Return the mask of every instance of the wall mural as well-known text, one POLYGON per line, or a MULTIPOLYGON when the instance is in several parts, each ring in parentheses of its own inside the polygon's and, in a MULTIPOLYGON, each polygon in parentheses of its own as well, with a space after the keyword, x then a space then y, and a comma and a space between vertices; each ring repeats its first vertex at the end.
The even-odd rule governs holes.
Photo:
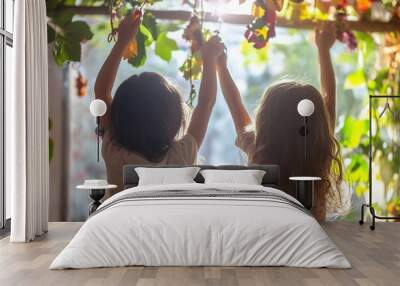
MULTIPOLYGON (((164 69, 185 92, 187 102, 191 106, 196 99, 196 91, 201 71, 201 57, 198 51, 202 41, 217 33, 226 38, 226 44, 240 60, 241 69, 236 72, 243 78, 243 85, 249 89, 243 93, 248 108, 253 109, 258 101, 255 95, 265 88, 265 82, 270 82, 282 76, 310 69, 309 81, 318 86, 317 68, 310 68, 306 59, 315 55, 309 47, 309 35, 303 30, 315 27, 319 21, 334 21, 337 28, 337 39, 343 44, 336 44, 333 53, 337 80, 338 106, 338 121, 336 136, 340 143, 346 183, 345 187, 353 197, 352 202, 353 210, 340 215, 341 219, 356 220, 358 215, 358 205, 363 201, 368 189, 368 94, 398 95, 400 84, 400 33, 397 28, 400 22, 400 1, 339 0, 295 1, 221 1, 221 6, 215 7, 208 1, 164 1, 160 0, 118 1, 85 0, 77 1, 47 0, 47 6, 49 19, 48 30, 49 41, 55 62, 61 66, 69 62, 74 78, 70 87, 77 96, 73 102, 88 105, 87 93, 91 94, 97 65, 90 64, 87 59, 95 59, 88 51, 108 49, 116 36, 115 30, 123 16, 136 8, 143 9, 143 20, 136 38, 126 52, 123 70, 126 75, 138 68, 164 69), (227 2, 249 8, 249 12, 242 22, 249 20, 247 24, 232 25, 231 19, 224 14, 232 15, 231 11, 223 11, 227 2), (267 66, 279 63, 278 72, 267 66), (182 18, 173 10, 182 10, 182 18), (170 66, 176 67, 176 71, 167 71, 170 66), (164 20, 172 15, 174 20, 164 20), (285 41, 295 43, 288 46, 285 41), (89 16, 97 13, 103 16, 89 16), (285 59, 279 61, 278 56, 285 59)), ((399 167, 400 149, 396 141, 399 136, 400 101, 375 100, 373 104, 374 136, 374 179, 376 183, 376 208, 383 214, 396 215, 400 213, 400 182, 399 167), (387 104, 392 112, 379 116, 387 104)), ((236 149, 228 162, 241 163, 236 149)), ((217 117, 225 118, 226 109, 217 109, 217 117)), ((206 154, 215 142, 211 143, 202 149, 206 154)), ((205 161, 215 163, 209 153, 205 161)), ((219 130, 212 128, 208 131, 217 135, 219 130)), ((94 140, 93 134, 87 134, 88 140, 94 140)), ((88 168, 83 161, 81 171, 88 168)), ((92 132, 91 124, 85 131, 92 132)))

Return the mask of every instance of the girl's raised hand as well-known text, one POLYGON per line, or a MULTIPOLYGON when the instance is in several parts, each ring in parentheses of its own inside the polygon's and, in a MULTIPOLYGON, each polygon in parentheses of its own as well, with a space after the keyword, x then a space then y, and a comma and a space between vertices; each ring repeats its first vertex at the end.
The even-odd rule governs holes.
POLYGON ((332 47, 336 40, 336 27, 334 23, 332 22, 324 22, 316 29, 315 34, 315 41, 316 45, 319 49, 328 50, 332 47))
POLYGON ((124 18, 120 23, 118 29, 118 41, 126 45, 133 39, 135 38, 139 28, 141 21, 142 12, 139 10, 135 10, 135 11, 131 13, 124 17, 124 18))
POLYGON ((217 66, 218 70, 227 66, 227 51, 225 47, 224 46, 224 50, 220 56, 218 57, 217 62, 217 66))
POLYGON ((203 45, 201 49, 201 53, 203 58, 203 61, 216 63, 217 59, 221 56, 224 51, 225 46, 224 45, 220 37, 218 36, 213 36, 213 37, 203 44, 203 45))

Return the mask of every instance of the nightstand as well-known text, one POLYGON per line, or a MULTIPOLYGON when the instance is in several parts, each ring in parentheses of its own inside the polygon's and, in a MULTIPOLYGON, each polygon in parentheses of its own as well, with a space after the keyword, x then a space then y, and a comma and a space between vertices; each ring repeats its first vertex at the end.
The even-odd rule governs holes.
POLYGON ((97 209, 101 204, 101 200, 104 196, 107 189, 112 189, 117 188, 117 185, 113 185, 107 184, 107 182, 103 180, 85 180, 85 184, 77 186, 77 189, 84 190, 89 190, 89 196, 92 200, 88 207, 89 212, 89 216, 90 215, 97 210, 97 209))
POLYGON ((289 180, 294 181, 296 185, 296 199, 300 201, 308 210, 311 210, 314 204, 314 196, 315 182, 321 180, 321 178, 319 177, 295 176, 297 177, 290 177, 289 180))

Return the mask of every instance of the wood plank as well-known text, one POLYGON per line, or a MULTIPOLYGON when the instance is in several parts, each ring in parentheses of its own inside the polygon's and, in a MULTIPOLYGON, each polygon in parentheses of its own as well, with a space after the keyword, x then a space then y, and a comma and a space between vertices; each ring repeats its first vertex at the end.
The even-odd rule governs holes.
POLYGON ((179 286, 183 285, 200 286, 232 285, 243 286, 288 285, 361 285, 365 286, 374 285, 390 286, 398 285, 398 273, 400 273, 400 223, 377 223, 377 228, 373 233, 368 229, 368 225, 360 226, 356 224, 344 222, 334 222, 323 226, 331 238, 345 254, 352 264, 353 269, 316 269, 281 267, 145 267, 141 266, 76 270, 64 270, 50 271, 48 268, 51 262, 66 245, 82 225, 81 223, 49 223, 49 233, 31 243, 25 244, 10 244, 8 238, 0 240, 0 285, 4 286, 25 285, 64 285, 68 286, 77 285, 125 285, 148 286, 179 286))
MULTIPOLYGON (((345 23, 352 31, 373 32, 385 32, 400 31, 400 21, 383 22, 375 21, 359 20, 361 21, 345 21, 345 23)), ((145 9, 151 12, 157 18, 161 20, 167 20, 188 21, 191 16, 191 12, 182 10, 165 10, 145 9)), ((60 6, 58 9, 65 11, 70 11, 79 15, 108 15, 109 11, 108 7, 100 6, 101 7, 81 6, 60 6)), ((283 17, 277 17, 277 26, 281 27, 299 29, 314 29, 319 25, 318 21, 308 20, 291 21, 283 17)), ((253 21, 254 17, 250 15, 238 14, 223 14, 221 17, 224 23, 233 24, 246 25, 253 21)), ((208 12, 204 14, 204 21, 211 22, 218 22, 218 16, 208 12)))

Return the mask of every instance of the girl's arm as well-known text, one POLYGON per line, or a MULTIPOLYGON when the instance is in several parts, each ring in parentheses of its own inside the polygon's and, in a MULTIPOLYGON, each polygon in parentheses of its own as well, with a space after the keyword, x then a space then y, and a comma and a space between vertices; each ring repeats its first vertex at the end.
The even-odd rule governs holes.
POLYGON ((203 62, 203 68, 202 77, 197 104, 193 111, 187 133, 193 136, 199 147, 201 144, 205 135, 212 110, 216 100, 217 87, 216 64, 217 59, 223 51, 224 46, 221 42, 220 38, 215 36, 205 43, 204 44, 201 50, 203 62))
POLYGON ((112 97, 111 95, 117 72, 125 50, 129 44, 130 41, 135 38, 141 21, 141 16, 140 11, 135 11, 134 13, 126 16, 121 22, 118 28, 118 39, 111 52, 101 68, 96 80, 94 89, 95 93, 95 98, 103 100, 107 106, 107 112, 101 119, 101 123, 102 127, 108 129, 110 122, 110 109, 112 101, 112 97))
POLYGON ((251 124, 251 119, 241 99, 240 93, 231 75, 227 66, 226 59, 226 54, 224 53, 218 60, 218 73, 221 86, 223 93, 231 114, 233 118, 237 134, 240 134, 244 131, 245 127, 251 124))
POLYGON ((322 95, 325 100, 330 117, 330 122, 332 130, 336 129, 335 128, 336 122, 336 84, 335 75, 331 59, 330 50, 334 43, 336 39, 336 26, 332 23, 323 23, 321 27, 316 30, 316 44, 318 48, 320 71, 321 91, 322 95))

